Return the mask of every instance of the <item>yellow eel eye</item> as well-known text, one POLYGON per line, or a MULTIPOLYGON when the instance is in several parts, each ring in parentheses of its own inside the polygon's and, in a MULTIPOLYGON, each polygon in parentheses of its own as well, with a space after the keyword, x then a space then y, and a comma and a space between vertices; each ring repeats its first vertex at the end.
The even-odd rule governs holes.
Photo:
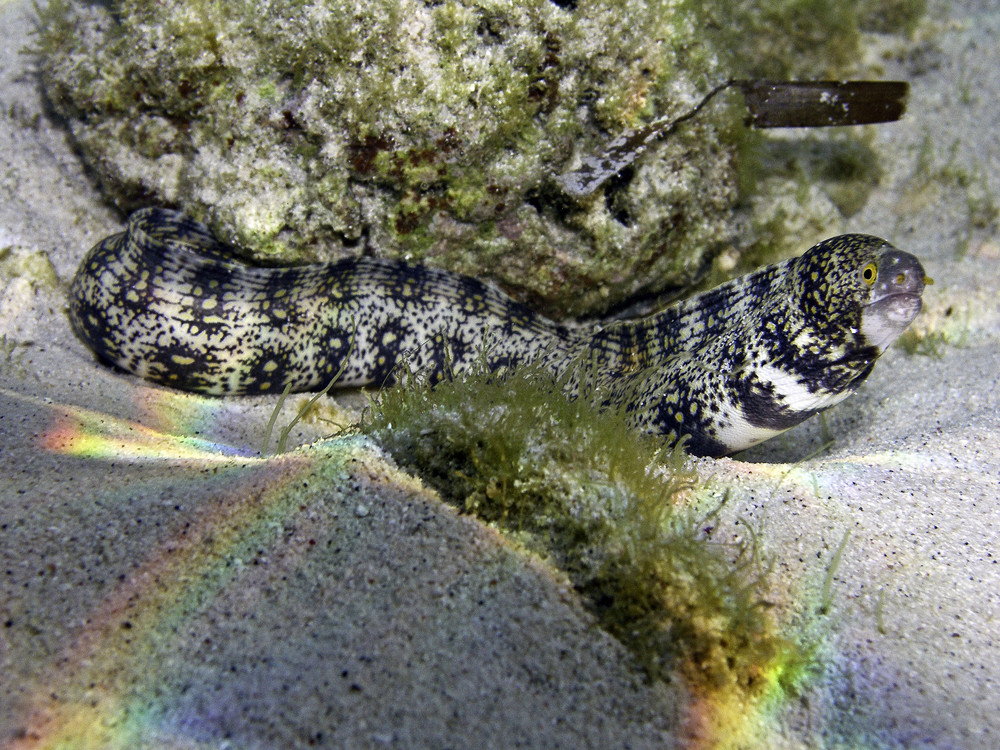
POLYGON ((861 279, 869 286, 873 285, 877 279, 878 271, 878 265, 874 262, 869 262, 861 269, 861 279))

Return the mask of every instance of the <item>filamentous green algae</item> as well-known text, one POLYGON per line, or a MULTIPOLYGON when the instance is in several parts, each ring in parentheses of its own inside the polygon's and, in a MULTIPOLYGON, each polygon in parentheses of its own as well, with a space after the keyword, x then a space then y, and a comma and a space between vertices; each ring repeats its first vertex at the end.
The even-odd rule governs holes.
POLYGON ((568 399, 558 380, 538 367, 528 366, 498 375, 481 366, 430 387, 411 375, 373 401, 359 429, 387 450, 401 466, 437 489, 445 500, 493 525, 565 574, 597 621, 631 650, 640 666, 654 679, 682 675, 695 690, 737 696, 749 703, 797 681, 810 658, 769 614, 765 569, 753 544, 740 547, 716 543, 704 531, 716 524, 717 507, 703 508, 694 498, 702 485, 681 446, 628 429, 624 413, 603 405, 600 391, 583 370, 580 397, 568 399))

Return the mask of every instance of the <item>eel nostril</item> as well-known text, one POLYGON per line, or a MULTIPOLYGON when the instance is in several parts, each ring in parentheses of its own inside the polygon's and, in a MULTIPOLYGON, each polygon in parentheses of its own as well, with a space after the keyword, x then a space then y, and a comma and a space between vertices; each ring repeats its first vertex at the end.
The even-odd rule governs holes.
POLYGON ((887 293, 907 292, 912 293, 920 293, 928 280, 922 266, 916 258, 900 252, 889 257, 886 264, 883 290, 887 293))

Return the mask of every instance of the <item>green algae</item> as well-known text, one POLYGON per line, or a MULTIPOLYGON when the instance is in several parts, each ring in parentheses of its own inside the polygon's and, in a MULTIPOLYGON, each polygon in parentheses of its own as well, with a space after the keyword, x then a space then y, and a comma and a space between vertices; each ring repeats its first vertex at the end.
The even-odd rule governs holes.
POLYGON ((0 246, 0 376, 23 380, 31 373, 29 353, 37 334, 34 325, 26 324, 28 320, 22 314, 37 303, 40 293, 49 293, 60 290, 60 282, 53 266, 45 251, 14 245, 0 246))
POLYGON ((898 209, 901 214, 917 215, 944 202, 958 202, 966 216, 963 235, 958 244, 958 258, 964 257, 975 238, 992 236, 1000 226, 1000 198, 990 186, 978 163, 965 163, 959 157, 959 143, 956 139, 946 146, 928 132, 918 148, 912 173, 906 181, 898 209))
POLYGON ((895 345, 909 355, 927 356, 936 359, 944 358, 947 348, 962 348, 968 345, 975 334, 973 326, 973 313, 970 307, 963 305, 958 308, 953 304, 941 303, 925 308, 919 320, 899 337, 895 345))
MULTIPOLYGON (((607 309, 634 295, 689 284, 735 233, 740 185, 765 184, 746 177, 755 162, 738 158, 744 136, 738 100, 720 103, 653 148, 628 172, 586 201, 566 200, 552 179, 629 128, 684 110, 719 79, 758 72, 797 76, 849 72, 858 48, 859 2, 828 4, 784 0, 746 7, 675 0, 573 3, 494 0, 366 0, 285 0, 267 4, 187 0, 92 3, 54 0, 40 10, 37 46, 44 89, 109 197, 124 210, 155 202, 181 207, 260 260, 326 260, 360 251, 424 262, 495 280, 521 299, 557 317, 607 309), (761 49, 779 49, 762 62, 761 49)), ((756 221, 758 244, 801 248, 801 219, 756 221)), ((825 229, 833 216, 824 202, 817 213, 806 199, 794 207, 825 229)))
POLYGON ((584 374, 580 398, 566 398, 561 381, 531 366, 500 374, 490 373, 481 367, 431 386, 410 375, 372 402, 358 429, 381 445, 401 465, 438 490, 446 501, 496 527, 564 573, 601 626, 627 646, 650 676, 665 679, 680 672, 695 688, 735 691, 750 700, 776 685, 792 685, 809 661, 792 640, 781 635, 769 613, 766 571, 753 538, 739 547, 712 540, 719 509, 697 501, 699 482, 681 446, 628 429, 623 413, 600 405, 601 395, 584 374))
POLYGON ((5 377, 9 376, 22 381, 28 377, 28 370, 25 364, 25 357, 29 344, 9 337, 5 333, 0 335, 0 376, 5 377))
POLYGON ((850 538, 851 532, 849 528, 844 534, 833 555, 827 568, 822 587, 822 592, 818 609, 818 614, 825 615, 829 613, 833 602, 833 585, 835 577, 841 563, 850 538))
POLYGON ((13 245, 0 247, 0 283, 9 284, 16 280, 21 280, 33 289, 46 289, 53 290, 59 288, 59 280, 51 261, 44 252, 13 245))

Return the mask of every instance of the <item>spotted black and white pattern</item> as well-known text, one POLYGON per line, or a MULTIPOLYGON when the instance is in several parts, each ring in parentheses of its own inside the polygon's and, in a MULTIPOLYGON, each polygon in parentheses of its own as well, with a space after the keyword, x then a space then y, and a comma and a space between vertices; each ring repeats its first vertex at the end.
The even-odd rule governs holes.
POLYGON ((147 379, 189 391, 220 395, 321 389, 340 371, 338 385, 389 384, 401 363, 433 378, 464 369, 483 355, 492 368, 536 361, 560 375, 579 362, 593 363, 607 402, 623 406, 637 428, 674 437, 690 435, 689 450, 700 455, 720 455, 755 445, 845 398, 865 379, 877 358, 919 312, 925 277, 918 260, 875 237, 849 234, 822 242, 800 257, 752 273, 642 319, 576 328, 553 323, 484 282, 431 268, 369 258, 290 268, 262 268, 245 265, 203 226, 170 209, 142 209, 131 216, 125 231, 99 242, 84 259, 70 289, 70 315, 75 331, 102 360, 147 379))

